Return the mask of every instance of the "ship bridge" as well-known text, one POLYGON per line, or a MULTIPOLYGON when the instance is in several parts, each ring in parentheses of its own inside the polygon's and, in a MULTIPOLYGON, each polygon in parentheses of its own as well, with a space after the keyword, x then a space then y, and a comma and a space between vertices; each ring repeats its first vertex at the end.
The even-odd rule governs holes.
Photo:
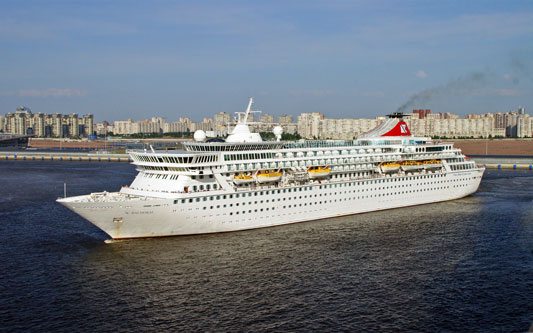
POLYGON ((272 142, 252 142, 241 143, 225 142, 189 142, 183 143, 184 148, 188 151, 195 152, 214 152, 237 151, 260 150, 268 150, 279 149, 283 148, 284 143, 271 141, 272 142))

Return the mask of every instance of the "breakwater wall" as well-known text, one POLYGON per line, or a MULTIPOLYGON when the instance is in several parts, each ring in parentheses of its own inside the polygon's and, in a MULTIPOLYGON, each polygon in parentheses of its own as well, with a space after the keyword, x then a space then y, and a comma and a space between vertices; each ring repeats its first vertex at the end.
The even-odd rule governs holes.
POLYGON ((488 169, 526 169, 533 170, 533 156, 517 156, 501 155, 497 156, 489 155, 472 155, 469 157, 479 165, 485 166, 488 169))
POLYGON ((54 152, 0 152, 0 160, 40 161, 55 161, 76 162, 74 161, 83 162, 131 162, 132 160, 128 154, 100 154, 78 153, 72 152, 68 153, 54 152))

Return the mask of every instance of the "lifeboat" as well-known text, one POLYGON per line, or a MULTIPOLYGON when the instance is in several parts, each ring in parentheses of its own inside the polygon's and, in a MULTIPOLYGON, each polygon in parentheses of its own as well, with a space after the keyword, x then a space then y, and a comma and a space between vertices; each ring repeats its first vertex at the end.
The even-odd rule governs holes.
POLYGON ((331 172, 331 168, 328 166, 311 166, 308 170, 308 174, 310 179, 314 179, 323 178, 329 176, 331 172))
POLYGON ((251 175, 244 173, 239 173, 234 176, 233 181, 236 185, 238 185, 250 183, 255 181, 251 175))
POLYGON ((263 183, 276 182, 280 180, 281 180, 282 174, 279 170, 261 170, 257 171, 255 175, 254 175, 257 182, 259 183, 263 183))
POLYGON ((407 172, 422 169, 424 168, 424 164, 422 162, 409 160, 410 161, 403 161, 401 162, 401 166, 402 170, 407 172))
POLYGON ((398 172, 400 168, 400 164, 396 162, 387 162, 380 165, 382 172, 387 173, 389 173, 398 172))
POLYGON ((424 167, 428 170, 433 170, 438 169, 442 167, 442 164, 440 160, 427 160, 423 161, 423 163, 424 167))

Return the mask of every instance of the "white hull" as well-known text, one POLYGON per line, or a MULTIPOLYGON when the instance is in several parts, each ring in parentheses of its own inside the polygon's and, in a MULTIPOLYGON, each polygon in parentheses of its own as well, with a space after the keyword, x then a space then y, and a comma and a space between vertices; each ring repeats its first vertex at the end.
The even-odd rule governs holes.
POLYGON ((184 235, 234 231, 274 226, 306 221, 437 202, 456 199, 470 195, 478 189, 484 169, 480 168, 466 171, 443 173, 410 175, 334 182, 320 185, 316 184, 299 187, 293 187, 290 193, 288 188, 278 187, 254 192, 263 192, 263 195, 232 198, 213 200, 204 201, 188 200, 156 199, 98 202, 83 202, 88 196, 65 198, 58 201, 94 224, 114 239, 184 235))

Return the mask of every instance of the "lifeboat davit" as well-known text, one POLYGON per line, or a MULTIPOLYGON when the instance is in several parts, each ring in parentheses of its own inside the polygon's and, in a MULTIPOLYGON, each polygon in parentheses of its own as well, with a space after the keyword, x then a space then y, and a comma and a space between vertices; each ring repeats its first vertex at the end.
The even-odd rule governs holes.
POLYGON ((251 183, 255 181, 252 175, 243 173, 241 173, 239 174, 234 176, 233 181, 236 185, 251 183))
POLYGON ((326 167, 322 166, 313 166, 308 169, 308 174, 310 179, 314 179, 323 178, 329 176, 331 173, 331 168, 327 166, 326 167))
POLYGON ((433 170, 438 169, 442 167, 442 162, 439 160, 425 160, 427 161, 423 161, 423 163, 424 167, 428 170, 433 170))
POLYGON ((400 168, 400 164, 396 162, 387 162, 380 165, 382 172, 387 173, 391 173, 398 172, 400 168))
POLYGON ((410 160, 411 161, 402 161, 401 163, 401 167, 403 171, 407 171, 406 172, 419 170, 424 168, 424 164, 423 163, 418 161, 414 161, 410 160))
POLYGON ((258 170, 254 176, 256 180, 258 183, 262 183, 277 182, 281 180, 282 174, 279 170, 258 170))

